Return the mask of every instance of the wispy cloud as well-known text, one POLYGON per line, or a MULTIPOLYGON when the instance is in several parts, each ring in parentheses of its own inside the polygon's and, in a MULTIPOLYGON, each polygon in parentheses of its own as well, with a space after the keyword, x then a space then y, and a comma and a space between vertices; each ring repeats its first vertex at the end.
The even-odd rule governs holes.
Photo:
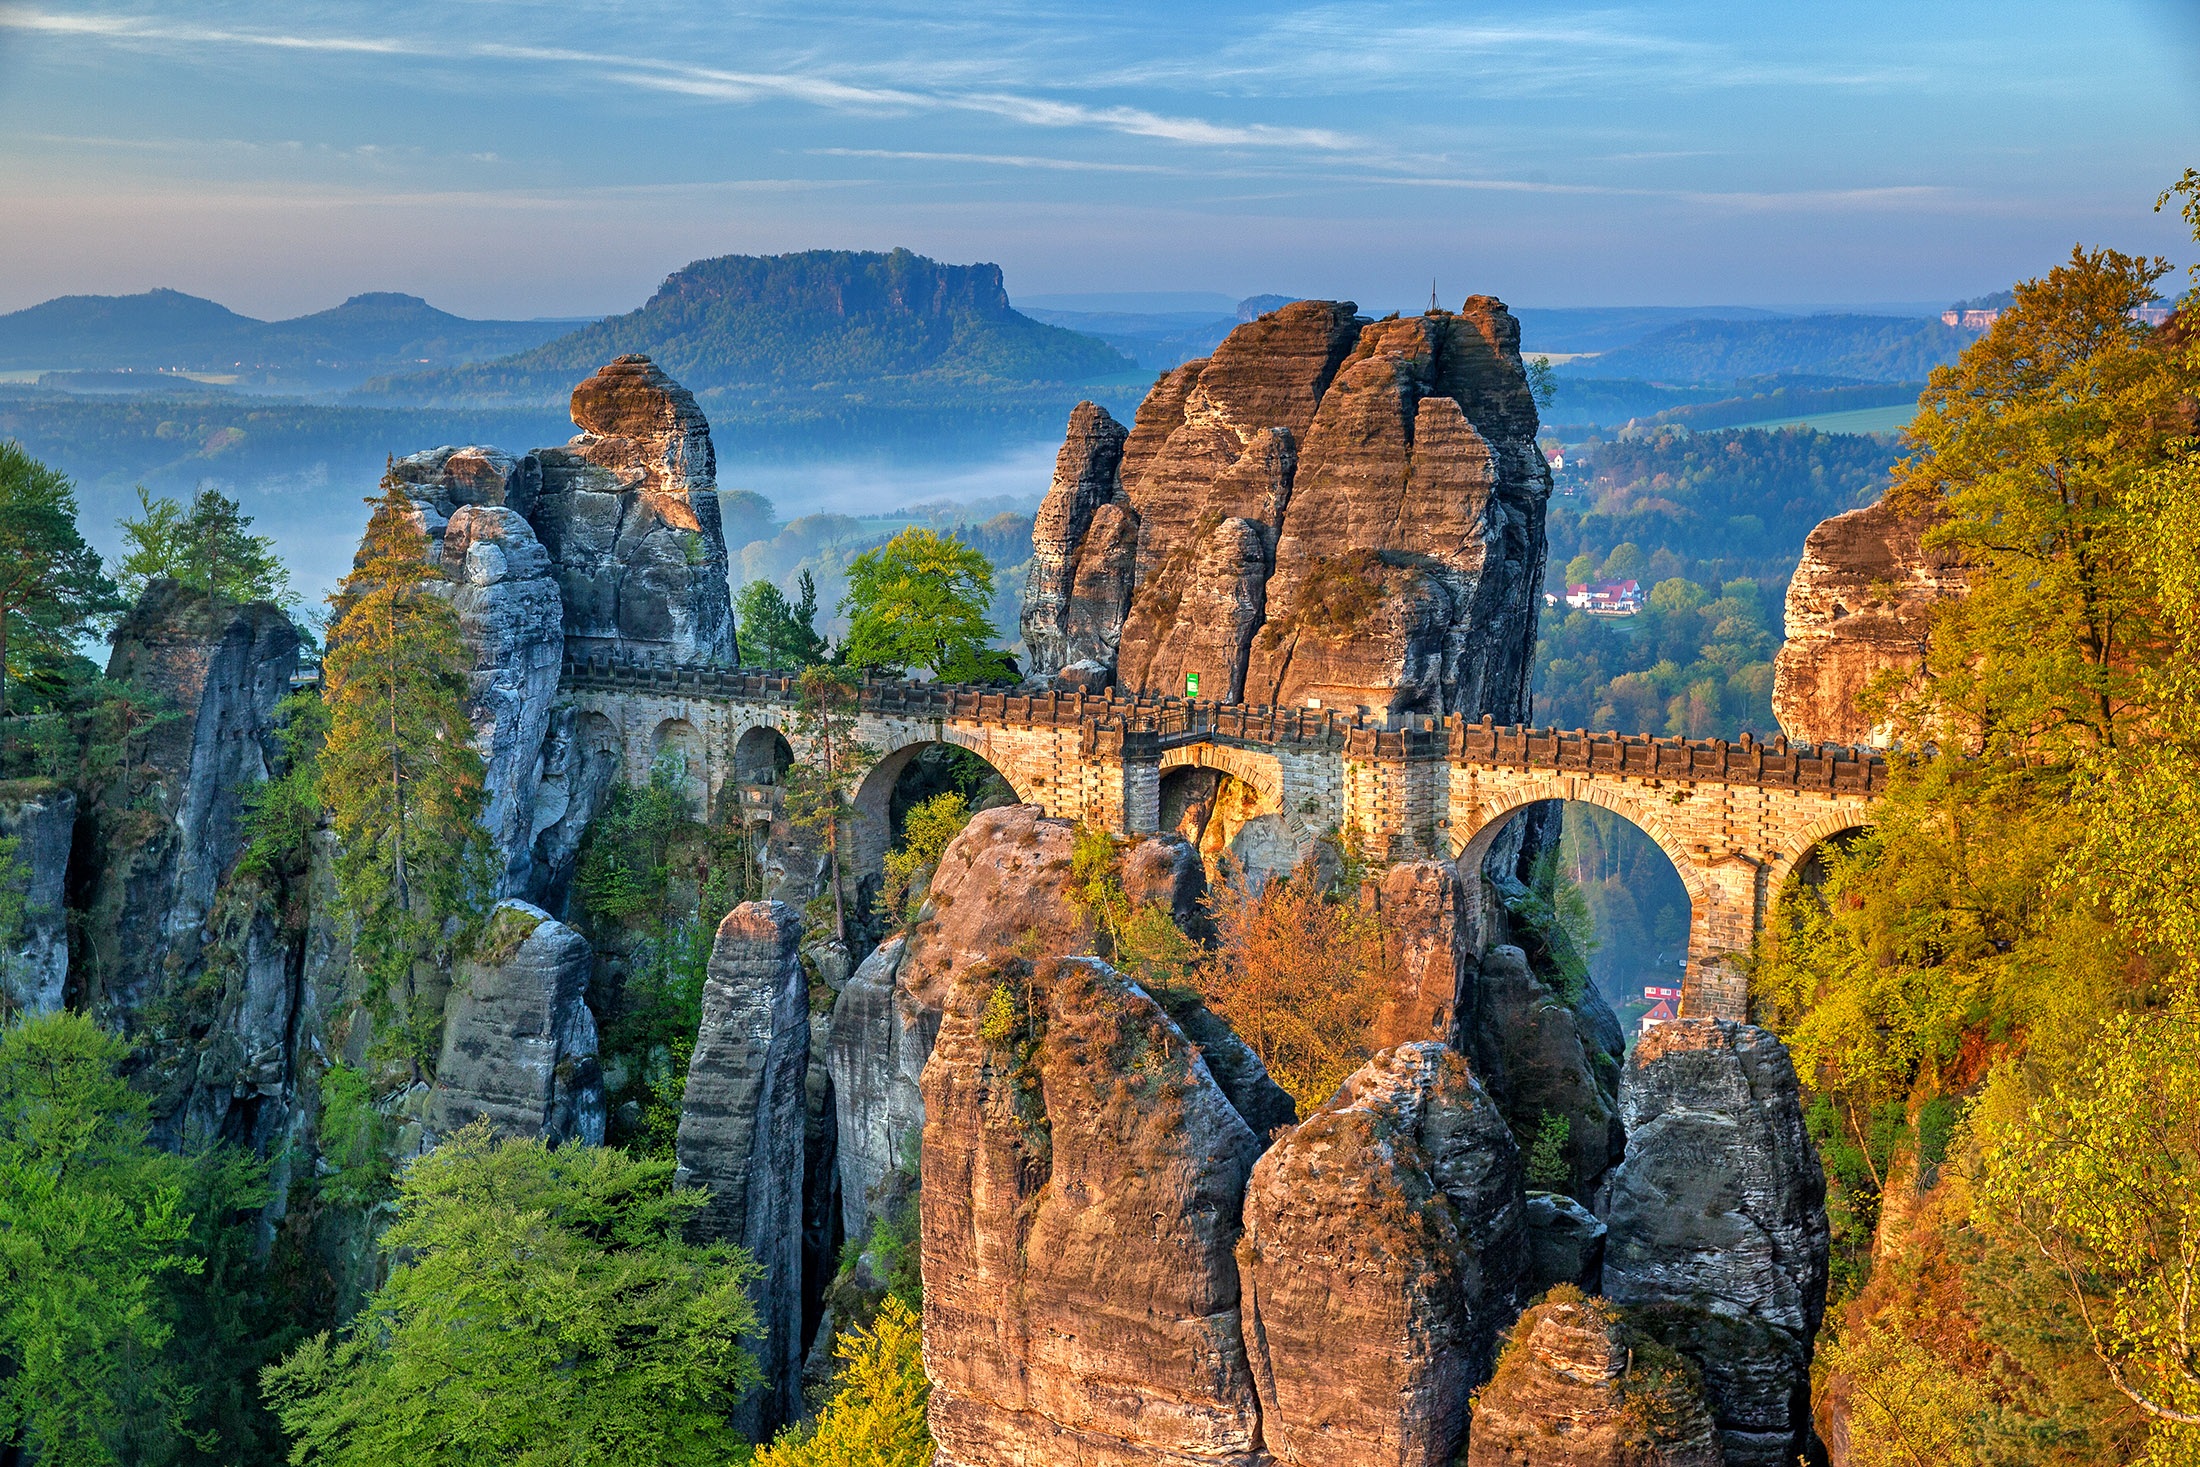
POLYGON ((129 44, 267 49, 441 60, 489 60, 590 69, 617 83, 679 95, 742 104, 775 97, 833 110, 869 112, 950 111, 990 116, 1037 128, 1090 130, 1212 148, 1343 151, 1364 147, 1364 142, 1331 129, 1224 122, 1124 106, 1095 107, 1026 93, 854 84, 815 72, 732 70, 659 58, 578 49, 491 43, 434 43, 387 37, 269 32, 111 16, 68 15, 0 5, 0 28, 129 44))
POLYGON ((1178 174, 1185 171, 1161 165, 1121 163, 1029 155, 826 147, 805 150, 809 155, 879 160, 963 163, 1011 168, 1087 172, 1153 174, 1178 174))

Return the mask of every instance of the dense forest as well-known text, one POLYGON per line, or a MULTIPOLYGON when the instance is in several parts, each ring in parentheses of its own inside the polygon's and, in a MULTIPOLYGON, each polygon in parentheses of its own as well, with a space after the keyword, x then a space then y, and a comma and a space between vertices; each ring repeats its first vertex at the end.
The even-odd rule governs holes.
POLYGON ((1876 382, 1920 382, 1932 368, 1949 363, 1973 337, 1936 319, 1829 314, 1754 320, 1690 320, 1666 327, 1612 350, 1561 369, 1562 374, 1589 377, 1635 377, 1661 382, 1723 385, 1743 379, 1779 373, 1805 373, 1876 382))

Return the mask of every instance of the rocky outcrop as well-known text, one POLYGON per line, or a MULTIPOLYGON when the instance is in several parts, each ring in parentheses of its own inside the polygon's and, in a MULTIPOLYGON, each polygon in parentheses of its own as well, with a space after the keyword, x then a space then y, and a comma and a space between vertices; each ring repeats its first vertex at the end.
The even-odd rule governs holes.
POLYGON ((62 789, 33 787, 0 801, 0 840, 13 841, 9 884, 23 903, 18 928, 0 954, 0 1015, 36 1015, 53 1012, 64 1006, 69 970, 68 914, 65 909, 65 886, 77 811, 75 793, 62 789))
POLYGON ((1034 523, 1032 565, 1024 594, 1021 626, 1033 664, 1059 670, 1081 661, 1112 662, 1120 623, 1120 608, 1129 591, 1130 556, 1099 551, 1090 556, 1084 586, 1078 586, 1075 553, 1093 533, 1094 515, 1106 508, 1112 523, 1100 527, 1099 538, 1135 549, 1135 520, 1120 501, 1119 467, 1127 431, 1102 408, 1087 401, 1075 408, 1057 462, 1053 484, 1034 523), (1133 531, 1129 537, 1120 532, 1124 523, 1133 531))
POLYGON ((1923 661, 1934 606, 1964 591, 1966 570, 1957 554, 1922 547, 1927 521, 1902 514, 1885 501, 1824 520, 1809 534, 1786 600, 1786 639, 1775 660, 1773 711, 1787 737, 1804 743, 1889 743, 1893 730, 1858 709, 1858 695, 1885 672, 1912 673, 1923 661))
POLYGON ((836 1126, 836 1155, 844 1237, 864 1238, 875 1220, 890 1214, 914 1184, 913 1149, 924 1122, 920 1078, 937 1034, 940 1013, 895 984, 907 939, 895 935, 875 949, 852 975, 834 1004, 826 1062, 831 1077, 836 1126))
POLYGON ((442 561, 455 586, 453 600, 465 640, 474 654, 468 710, 483 761, 487 806, 481 817, 498 863, 495 891, 500 896, 536 891, 534 837, 551 822, 537 806, 563 654, 562 602, 549 557, 525 519, 511 507, 467 505, 451 514, 441 545, 442 561))
POLYGON ((1466 889, 1452 863, 1441 859, 1400 862, 1386 869, 1371 890, 1383 939, 1385 963, 1392 987, 1374 1025, 1369 1044, 1377 1049, 1429 1039, 1460 1045, 1463 1020, 1473 997, 1467 990, 1474 970, 1466 889))
POLYGON ((558 1144, 570 1140, 600 1145, 605 1133, 605 1106, 595 1021, 584 999, 594 956, 583 935, 535 906, 507 899, 493 910, 477 954, 461 963, 445 1012, 441 1048, 427 1120, 432 1131, 444 1135, 477 1119, 487 1119, 500 1133, 558 1144))
POLYGON ((1543 555, 1548 472, 1534 444, 1537 417, 1518 350, 1518 325, 1499 301, 1475 296, 1459 311, 1369 323, 1349 302, 1297 301, 1236 329, 1208 359, 1179 366, 1149 392, 1128 435, 1090 404, 1078 408, 1041 519, 1024 626, 1035 675, 1091 684, 1096 668, 1130 691, 1181 695, 1187 673, 1199 673, 1201 695, 1264 704, 1523 717, 1543 555))
POLYGON ((1592 1293, 1600 1292, 1607 1230, 1605 1224, 1579 1202, 1563 1194, 1535 1191, 1527 1193, 1526 1214, 1530 1256, 1528 1293, 1538 1294, 1555 1285, 1568 1284, 1592 1293))
POLYGON ((1435 1041, 1386 1050, 1353 1075, 1323 1107, 1280 1138, 1252 1170, 1238 1250, 1246 1350, 1260 1397, 1262 1438, 1275 1463, 1307 1467, 1353 1467, 1372 1462, 1428 1467, 1449 1463, 1466 1432, 1470 1394, 1489 1374, 1499 1334, 1518 1309, 1525 1253, 1520 1157, 1503 1118, 1458 1053, 1435 1041))
POLYGON ((1021 960, 1004 951, 958 970, 933 1055, 923 1074, 922 1218, 926 1370, 933 1383, 929 1415, 940 1467, 1036 1462, 1253 1465, 1260 1459, 1260 1414, 1241 1341, 1237 1268, 1232 1255, 1246 1182, 1261 1144, 1211 1076, 1197 1049, 1149 996, 1095 958, 1021 960))
POLYGON ((1467 1028, 1469 1051, 1524 1145, 1531 1143, 1549 1118, 1563 1118, 1567 1127, 1568 1193, 1591 1198, 1609 1168, 1619 1160, 1627 1140, 1618 1105, 1623 1037, 1591 984, 1573 1005, 1534 973, 1522 948, 1504 943, 1483 953, 1473 983, 1474 1014, 1467 1028))
POLYGON ((715 483, 715 458, 707 422, 692 396, 643 355, 621 356, 573 389, 572 417, 581 432, 564 447, 538 451, 542 487, 528 518, 550 555, 562 593, 568 649, 577 655, 605 652, 692 664, 732 664, 736 659, 727 565, 715 483))
POLYGON ((1729 1464, 1787 1464, 1809 1440, 1809 1346, 1823 1315, 1829 1241, 1820 1164, 1803 1122, 1798 1081, 1784 1046, 1762 1028, 1698 1018, 1663 1025, 1637 1042, 1621 1090, 1628 1154, 1611 1179, 1603 1216, 1609 1228, 1603 1286, 1612 1300, 1641 1310, 1647 1326, 1700 1365, 1729 1464))
POLYGON ((801 915, 796 909, 778 902, 750 902, 737 907, 721 922, 707 969, 701 1024, 688 1073, 676 1141, 678 1185, 706 1188, 712 1196, 694 1224, 698 1237, 740 1245, 762 1268, 753 1292, 765 1337, 749 1343, 763 1369, 765 1384, 737 1413, 738 1425, 756 1440, 800 1411, 805 1085, 810 1043, 807 983, 799 958, 801 915))
POLYGON ((1694 1376, 1685 1361, 1658 1348, 1626 1324, 1623 1314, 1608 1302, 1561 1291, 1521 1316, 1494 1378, 1477 1396, 1467 1467, 1720 1467, 1724 1459, 1694 1376))
POLYGON ((175 716, 152 724, 137 736, 138 767, 120 775, 131 788, 102 818, 96 842, 100 858, 87 905, 84 996, 92 1006, 126 1032, 134 1031, 150 1000, 164 985, 185 983, 198 971, 218 888, 240 850, 246 796, 266 778, 275 754, 275 708, 287 694, 301 644, 300 633, 280 608, 265 602, 238 606, 163 580, 154 582, 116 631, 107 674, 155 700, 175 716))

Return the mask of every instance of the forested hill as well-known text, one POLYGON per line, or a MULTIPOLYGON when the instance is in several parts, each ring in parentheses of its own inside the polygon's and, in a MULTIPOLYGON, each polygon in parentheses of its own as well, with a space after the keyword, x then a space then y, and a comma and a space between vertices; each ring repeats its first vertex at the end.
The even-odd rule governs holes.
POLYGON ((1798 373, 1874 382, 1924 381, 1932 368, 1950 363, 1976 334, 1946 326, 1937 319, 1840 314, 1755 320, 1692 320, 1661 329, 1625 346, 1561 367, 1564 375, 1602 379, 1638 378, 1656 382, 1728 384, 1744 378, 1798 373))
POLYGON ((365 400, 509 403, 562 400, 575 381, 621 353, 645 352, 704 401, 790 410, 840 393, 887 405, 1024 396, 1026 389, 1084 383, 1136 371, 1132 360, 1094 338, 1032 320, 1012 309, 996 264, 946 265, 900 248, 889 253, 816 251, 772 257, 728 256, 695 262, 671 275, 647 304, 498 362, 381 379, 361 391, 365 400))
POLYGON ((225 374, 249 385, 294 388, 348 375, 348 381, 422 362, 441 364, 499 356, 522 350, 569 329, 570 321, 473 321, 437 309, 418 297, 388 292, 363 293, 325 311, 273 323, 245 316, 214 302, 168 288, 133 295, 61 297, 0 317, 0 369, 182 371, 225 374))

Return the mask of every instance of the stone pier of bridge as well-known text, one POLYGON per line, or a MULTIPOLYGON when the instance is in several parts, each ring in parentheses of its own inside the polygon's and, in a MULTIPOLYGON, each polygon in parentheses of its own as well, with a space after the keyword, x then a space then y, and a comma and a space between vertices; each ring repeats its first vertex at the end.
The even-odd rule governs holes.
MULTIPOLYGON (((1021 801, 1132 837, 1160 828, 1165 780, 1182 769, 1207 769, 1234 780, 1271 869, 1291 864, 1330 830, 1385 859, 1444 856, 1476 870, 1512 817, 1542 800, 1580 800, 1614 812, 1640 828, 1671 860, 1691 898, 1683 1015, 1746 1018, 1744 959, 1787 878, 1821 841, 1864 826, 1888 775, 1884 758, 1871 750, 1537 729, 1423 717, 1377 721, 1328 710, 1277 709, 1083 694, 1027 694, 935 684, 868 681, 859 689, 852 733, 869 757, 850 780, 861 869, 876 870, 888 847, 890 795, 903 767, 926 747, 944 744, 971 750, 998 771, 1021 801)), ((618 757, 627 780, 643 781, 666 754, 676 755, 696 798, 714 819, 769 811, 777 767, 816 756, 799 729, 795 680, 780 673, 598 662, 567 665, 560 693, 579 710, 581 738, 618 757)))

